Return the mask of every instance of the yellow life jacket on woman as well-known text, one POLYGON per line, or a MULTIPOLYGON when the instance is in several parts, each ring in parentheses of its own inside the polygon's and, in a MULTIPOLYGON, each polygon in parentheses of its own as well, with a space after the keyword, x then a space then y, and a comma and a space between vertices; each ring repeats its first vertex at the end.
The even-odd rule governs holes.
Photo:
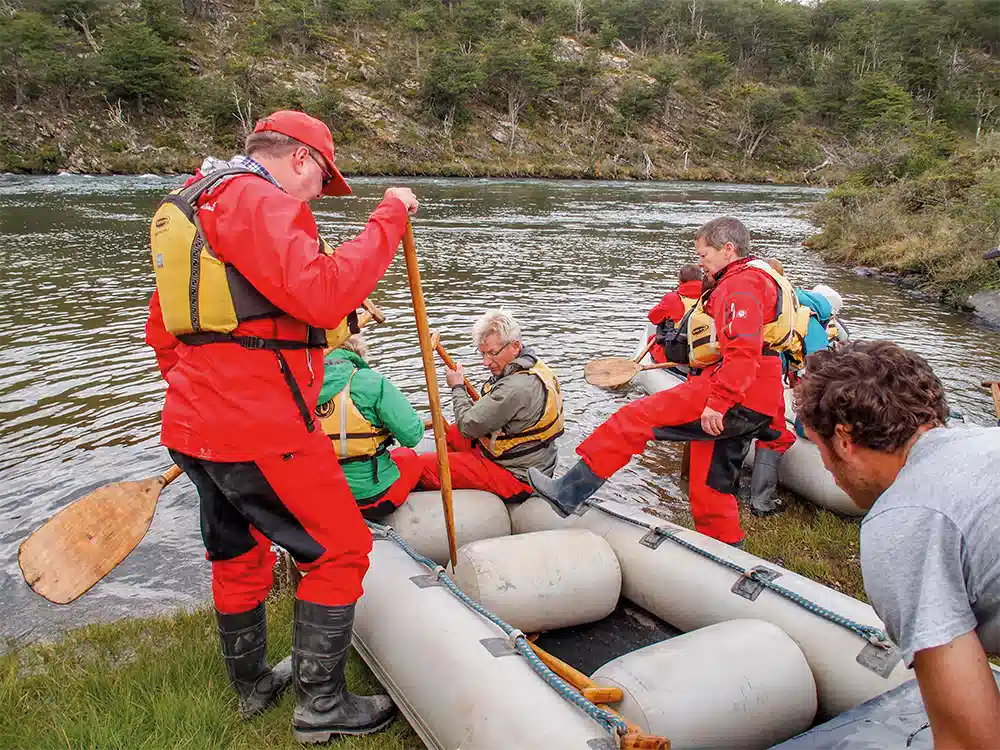
POLYGON ((344 463, 377 458, 388 450, 392 440, 391 432, 383 427, 375 427, 360 411, 350 397, 350 387, 352 379, 358 370, 354 369, 342 390, 328 401, 317 405, 316 414, 323 430, 330 438, 340 462, 344 463))
MULTIPOLYGON (((202 194, 229 177, 256 173, 241 167, 232 167, 212 172, 186 187, 172 192, 163 200, 154 215, 150 230, 151 255, 165 328, 184 343, 191 345, 234 341, 232 333, 240 323, 257 319, 278 317, 287 314, 268 300, 232 265, 219 258, 206 240, 198 215, 198 201, 202 194)), ((250 348, 287 349, 322 347, 328 342, 323 330, 310 327, 305 342, 257 339, 250 348)), ((341 342, 350 336, 346 319, 330 333, 341 342)), ((320 238, 322 252, 332 256, 333 248, 320 238)))
MULTIPOLYGON (((506 455, 511 456, 515 448, 530 443, 534 444, 528 448, 518 451, 516 455, 526 455, 540 449, 564 432, 563 400, 558 380, 552 370, 539 359, 530 369, 516 371, 505 377, 513 377, 525 375, 538 377, 546 390, 546 401, 540 417, 531 427, 516 433, 495 432, 479 439, 484 451, 494 459, 506 455)), ((484 395, 494 388, 495 383, 486 383, 482 390, 484 395)))
MULTIPOLYGON (((794 289, 788 280, 763 261, 755 259, 748 262, 745 267, 757 269, 766 273, 778 287, 777 303, 775 317, 764 324, 763 335, 765 348, 773 352, 790 352, 794 359, 804 359, 802 344, 808 326, 809 309, 799 305, 794 289)), ((707 367, 720 361, 722 357, 714 319, 705 308, 713 290, 709 290, 703 294, 692 311, 687 316, 687 329, 690 367, 699 368, 707 367)))

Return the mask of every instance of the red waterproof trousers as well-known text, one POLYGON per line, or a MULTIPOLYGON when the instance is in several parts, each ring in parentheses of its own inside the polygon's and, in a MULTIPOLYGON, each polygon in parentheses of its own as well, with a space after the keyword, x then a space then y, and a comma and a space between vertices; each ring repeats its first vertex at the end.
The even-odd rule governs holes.
POLYGON ((782 456, 796 442, 796 436, 793 432, 789 430, 785 417, 785 408, 784 399, 782 399, 780 407, 772 417, 770 428, 780 434, 777 439, 768 441, 762 440, 758 440, 758 448, 771 450, 782 456))
POLYGON ((405 447, 398 447, 390 452, 390 456, 400 472, 400 477, 382 494, 373 498, 361 499, 357 501, 363 517, 369 520, 378 521, 403 504, 409 495, 417 486, 421 478, 423 463, 420 457, 413 449, 405 447))
MULTIPOLYGON (((725 412, 723 434, 710 436, 701 429, 700 419, 710 396, 713 384, 711 374, 690 377, 685 383, 630 403, 618 410, 577 447, 577 453, 598 476, 608 478, 628 463, 632 456, 642 453, 649 440, 691 441, 689 497, 696 530, 724 542, 737 543, 743 539, 735 491, 740 469, 753 437, 774 438, 775 432, 767 428, 773 417, 737 404, 725 412)), ((780 379, 780 363, 776 357, 762 357, 761 369, 776 367, 780 379)))
POLYGON ((346 482, 330 440, 319 430, 303 449, 292 453, 265 456, 252 462, 214 462, 170 450, 171 456, 195 485, 200 497, 202 535, 211 565, 214 604, 221 613, 234 614, 251 610, 266 598, 273 584, 272 570, 275 559, 271 541, 289 551, 303 575, 296 595, 300 599, 329 607, 353 604, 363 593, 362 582, 368 568, 372 539, 346 482))
MULTIPOLYGON (((448 430, 448 456, 453 489, 478 489, 495 494, 506 502, 518 502, 526 499, 534 492, 530 486, 521 481, 510 472, 482 454, 477 442, 464 437, 458 430, 456 425, 451 425, 448 430)), ((422 468, 420 487, 430 490, 440 489, 440 479, 436 453, 424 453, 419 456, 422 468)))

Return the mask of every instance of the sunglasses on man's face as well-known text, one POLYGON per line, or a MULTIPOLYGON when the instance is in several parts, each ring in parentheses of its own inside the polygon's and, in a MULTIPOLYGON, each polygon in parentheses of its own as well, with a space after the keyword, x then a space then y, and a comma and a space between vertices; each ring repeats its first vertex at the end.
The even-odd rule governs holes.
POLYGON ((334 175, 329 173, 321 161, 315 155, 310 152, 309 155, 320 169, 323 176, 322 183, 324 189, 328 184, 334 180, 334 175))

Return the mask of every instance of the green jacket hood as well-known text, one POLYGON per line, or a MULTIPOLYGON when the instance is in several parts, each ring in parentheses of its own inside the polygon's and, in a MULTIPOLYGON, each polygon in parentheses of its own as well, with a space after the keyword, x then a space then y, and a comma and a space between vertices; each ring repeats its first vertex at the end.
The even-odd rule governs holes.
POLYGON ((324 358, 324 377, 323 386, 319 394, 318 403, 324 403, 329 400, 343 389, 354 370, 371 369, 367 362, 354 352, 341 348, 333 350, 324 358))

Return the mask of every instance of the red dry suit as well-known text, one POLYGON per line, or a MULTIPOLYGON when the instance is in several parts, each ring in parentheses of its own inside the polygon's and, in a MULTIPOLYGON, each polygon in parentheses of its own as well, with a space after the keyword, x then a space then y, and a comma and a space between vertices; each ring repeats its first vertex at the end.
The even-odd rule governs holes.
MULTIPOLYGON (((676 290, 667 293, 656 306, 649 311, 648 316, 649 321, 655 325, 670 321, 676 326, 683 317, 686 311, 683 298, 696 301, 702 294, 702 283, 699 279, 681 282, 676 290)), ((661 363, 667 361, 661 344, 655 344, 650 351, 650 355, 655 362, 661 363)))
MULTIPOLYGON (((161 440, 198 488, 201 499, 203 537, 213 568, 213 591, 217 608, 226 614, 250 610, 266 597, 271 585, 270 539, 289 550, 305 575, 299 587, 298 598, 329 606, 348 605, 360 596, 372 541, 337 461, 333 446, 318 426, 309 432, 273 351, 248 349, 234 343, 184 344, 165 330, 157 293, 152 294, 145 341, 155 350, 158 365, 168 385, 162 416, 161 440)), ((235 267, 254 287, 287 315, 240 323, 234 335, 305 341, 307 327, 335 328, 372 290, 391 262, 405 230, 408 214, 399 198, 383 199, 358 237, 341 245, 332 257, 321 253, 316 223, 308 204, 257 175, 240 175, 224 181, 200 197, 198 213, 207 242, 218 257, 235 267)), ((314 410, 323 379, 323 350, 317 347, 282 352, 310 412, 314 410)))
POLYGON ((577 447, 577 453, 598 476, 607 478, 628 463, 632 456, 642 453, 649 439, 691 441, 689 501, 697 530, 729 544, 743 540, 734 492, 741 465, 752 438, 774 439, 778 436, 769 426, 783 401, 781 357, 776 354, 764 353, 763 326, 775 318, 779 290, 767 273, 747 266, 748 259, 737 259, 720 272, 706 304, 706 310, 714 319, 723 360, 691 376, 682 384, 624 405, 577 447), (721 436, 710 436, 701 429, 700 418, 706 406, 724 414, 724 430, 721 436))

